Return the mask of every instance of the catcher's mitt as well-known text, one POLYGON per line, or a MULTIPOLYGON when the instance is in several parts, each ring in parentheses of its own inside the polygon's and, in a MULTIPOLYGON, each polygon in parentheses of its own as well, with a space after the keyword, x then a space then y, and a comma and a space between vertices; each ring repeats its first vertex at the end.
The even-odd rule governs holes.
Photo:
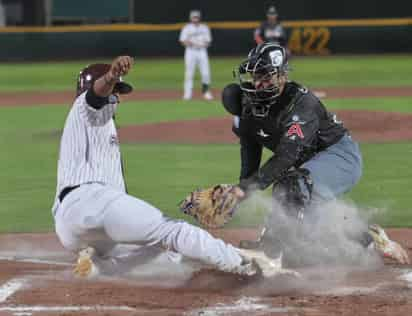
POLYGON ((236 192, 236 190, 240 190, 237 186, 226 184, 219 184, 213 187, 205 189, 199 189, 192 192, 179 204, 180 208, 184 213, 192 216, 202 225, 208 228, 219 228, 224 226, 232 217, 240 201, 241 197, 236 192))

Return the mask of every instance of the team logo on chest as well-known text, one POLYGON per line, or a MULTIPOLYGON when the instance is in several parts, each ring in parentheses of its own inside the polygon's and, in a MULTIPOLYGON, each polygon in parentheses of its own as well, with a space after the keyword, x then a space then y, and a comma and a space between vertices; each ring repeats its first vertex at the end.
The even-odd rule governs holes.
POLYGON ((294 140, 298 137, 302 139, 304 139, 304 134, 302 130, 302 125, 306 124, 306 122, 301 120, 298 115, 293 115, 292 118, 292 122, 291 122, 285 126, 289 127, 288 132, 287 130, 286 135, 289 139, 294 140))
POLYGON ((293 123, 289 128, 287 132, 287 136, 292 139, 295 139, 296 137, 297 136, 302 139, 304 138, 304 133, 303 135, 302 129, 299 123, 293 123))

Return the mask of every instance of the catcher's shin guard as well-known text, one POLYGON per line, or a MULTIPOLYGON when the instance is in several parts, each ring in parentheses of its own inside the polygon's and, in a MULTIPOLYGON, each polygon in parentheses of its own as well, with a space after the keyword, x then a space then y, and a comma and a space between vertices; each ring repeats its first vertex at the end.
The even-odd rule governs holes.
POLYGON ((309 171, 306 169, 301 168, 291 170, 280 180, 278 184, 274 186, 273 193, 274 202, 272 212, 266 217, 265 226, 262 230, 260 236, 257 240, 242 240, 239 245, 240 248, 249 249, 256 249, 263 250, 266 255, 272 258, 276 258, 283 253, 285 254, 286 262, 288 262, 289 254, 294 252, 289 244, 293 244, 299 237, 299 227, 294 227, 297 221, 303 220, 306 208, 310 205, 312 190, 312 182, 309 171), (279 204, 284 211, 286 216, 279 212, 279 204))
POLYGON ((313 187, 313 182, 310 176, 310 170, 303 168, 299 168, 288 171, 279 181, 277 185, 274 185, 272 193, 273 198, 283 207, 287 214, 297 218, 298 220, 302 220, 305 214, 305 210, 311 202, 313 187))

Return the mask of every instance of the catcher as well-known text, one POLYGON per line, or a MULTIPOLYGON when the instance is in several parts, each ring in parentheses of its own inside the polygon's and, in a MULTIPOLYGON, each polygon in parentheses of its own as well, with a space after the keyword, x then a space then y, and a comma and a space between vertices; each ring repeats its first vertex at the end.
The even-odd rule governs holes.
MULTIPOLYGON (((240 246, 244 248, 262 248, 268 255, 275 256, 285 252, 285 241, 281 239, 285 234, 285 225, 277 220, 280 206, 286 214, 288 219, 293 219, 297 228, 293 233, 294 238, 308 238, 299 232, 299 222, 311 221, 315 222, 314 210, 350 190, 359 181, 362 171, 362 159, 358 144, 353 140, 348 131, 337 117, 329 112, 318 98, 309 90, 297 83, 288 80, 288 60, 285 48, 273 43, 262 43, 251 50, 246 60, 240 64, 238 71, 239 84, 230 84, 223 90, 222 101, 226 110, 234 116, 233 132, 239 137, 241 160, 240 183, 236 185, 217 186, 209 190, 193 192, 181 205, 182 209, 198 218, 201 223, 208 227, 222 226, 230 219, 239 202, 256 190, 264 190, 273 184, 274 209, 268 217, 259 239, 255 241, 243 241, 240 246), (263 147, 273 152, 273 156, 261 165, 263 147)), ((367 249, 374 248, 381 255, 393 259, 402 264, 410 263, 405 250, 397 243, 389 239, 382 228, 376 225, 372 225, 354 238, 367 249)))

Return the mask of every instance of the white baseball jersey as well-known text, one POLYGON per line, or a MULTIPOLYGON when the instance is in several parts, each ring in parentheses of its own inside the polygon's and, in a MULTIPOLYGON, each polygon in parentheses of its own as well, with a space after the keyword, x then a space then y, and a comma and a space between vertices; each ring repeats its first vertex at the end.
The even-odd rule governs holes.
POLYGON ((109 99, 111 103, 104 106, 100 109, 96 109, 86 104, 86 92, 77 97, 66 120, 61 140, 58 164, 58 171, 55 207, 58 202, 58 196, 62 190, 66 187, 93 182, 99 182, 118 190, 125 191, 125 184, 122 169, 121 153, 119 147, 119 142, 113 116, 116 110, 117 104, 117 99, 109 99))
MULTIPOLYGON (((95 248, 104 257, 96 261, 100 269, 107 267, 111 270, 123 271, 122 262, 129 260, 132 266, 137 265, 135 247, 117 256, 111 252, 116 245, 133 244, 139 247, 166 249, 177 252, 187 257, 213 265, 224 271, 238 271, 244 267, 242 258, 236 248, 213 237, 206 231, 179 220, 173 220, 163 215, 161 211, 144 201, 129 195, 125 191, 120 152, 113 116, 117 105, 116 100, 97 110, 88 105, 85 97, 86 93, 82 93, 75 101, 66 121, 61 141, 60 154, 58 165, 58 177, 57 190, 53 213, 57 236, 66 249, 77 252, 90 246, 95 248), (61 204, 58 200, 58 195, 64 187, 82 184, 66 196, 61 204)), ((146 255, 147 251, 141 254, 146 256, 138 261, 151 260, 146 255)))
POLYGON ((206 49, 209 44, 210 44, 212 40, 211 33, 209 27, 205 24, 201 24, 187 23, 183 28, 180 33, 179 40, 181 42, 188 41, 193 44, 185 48, 189 49, 206 49))

